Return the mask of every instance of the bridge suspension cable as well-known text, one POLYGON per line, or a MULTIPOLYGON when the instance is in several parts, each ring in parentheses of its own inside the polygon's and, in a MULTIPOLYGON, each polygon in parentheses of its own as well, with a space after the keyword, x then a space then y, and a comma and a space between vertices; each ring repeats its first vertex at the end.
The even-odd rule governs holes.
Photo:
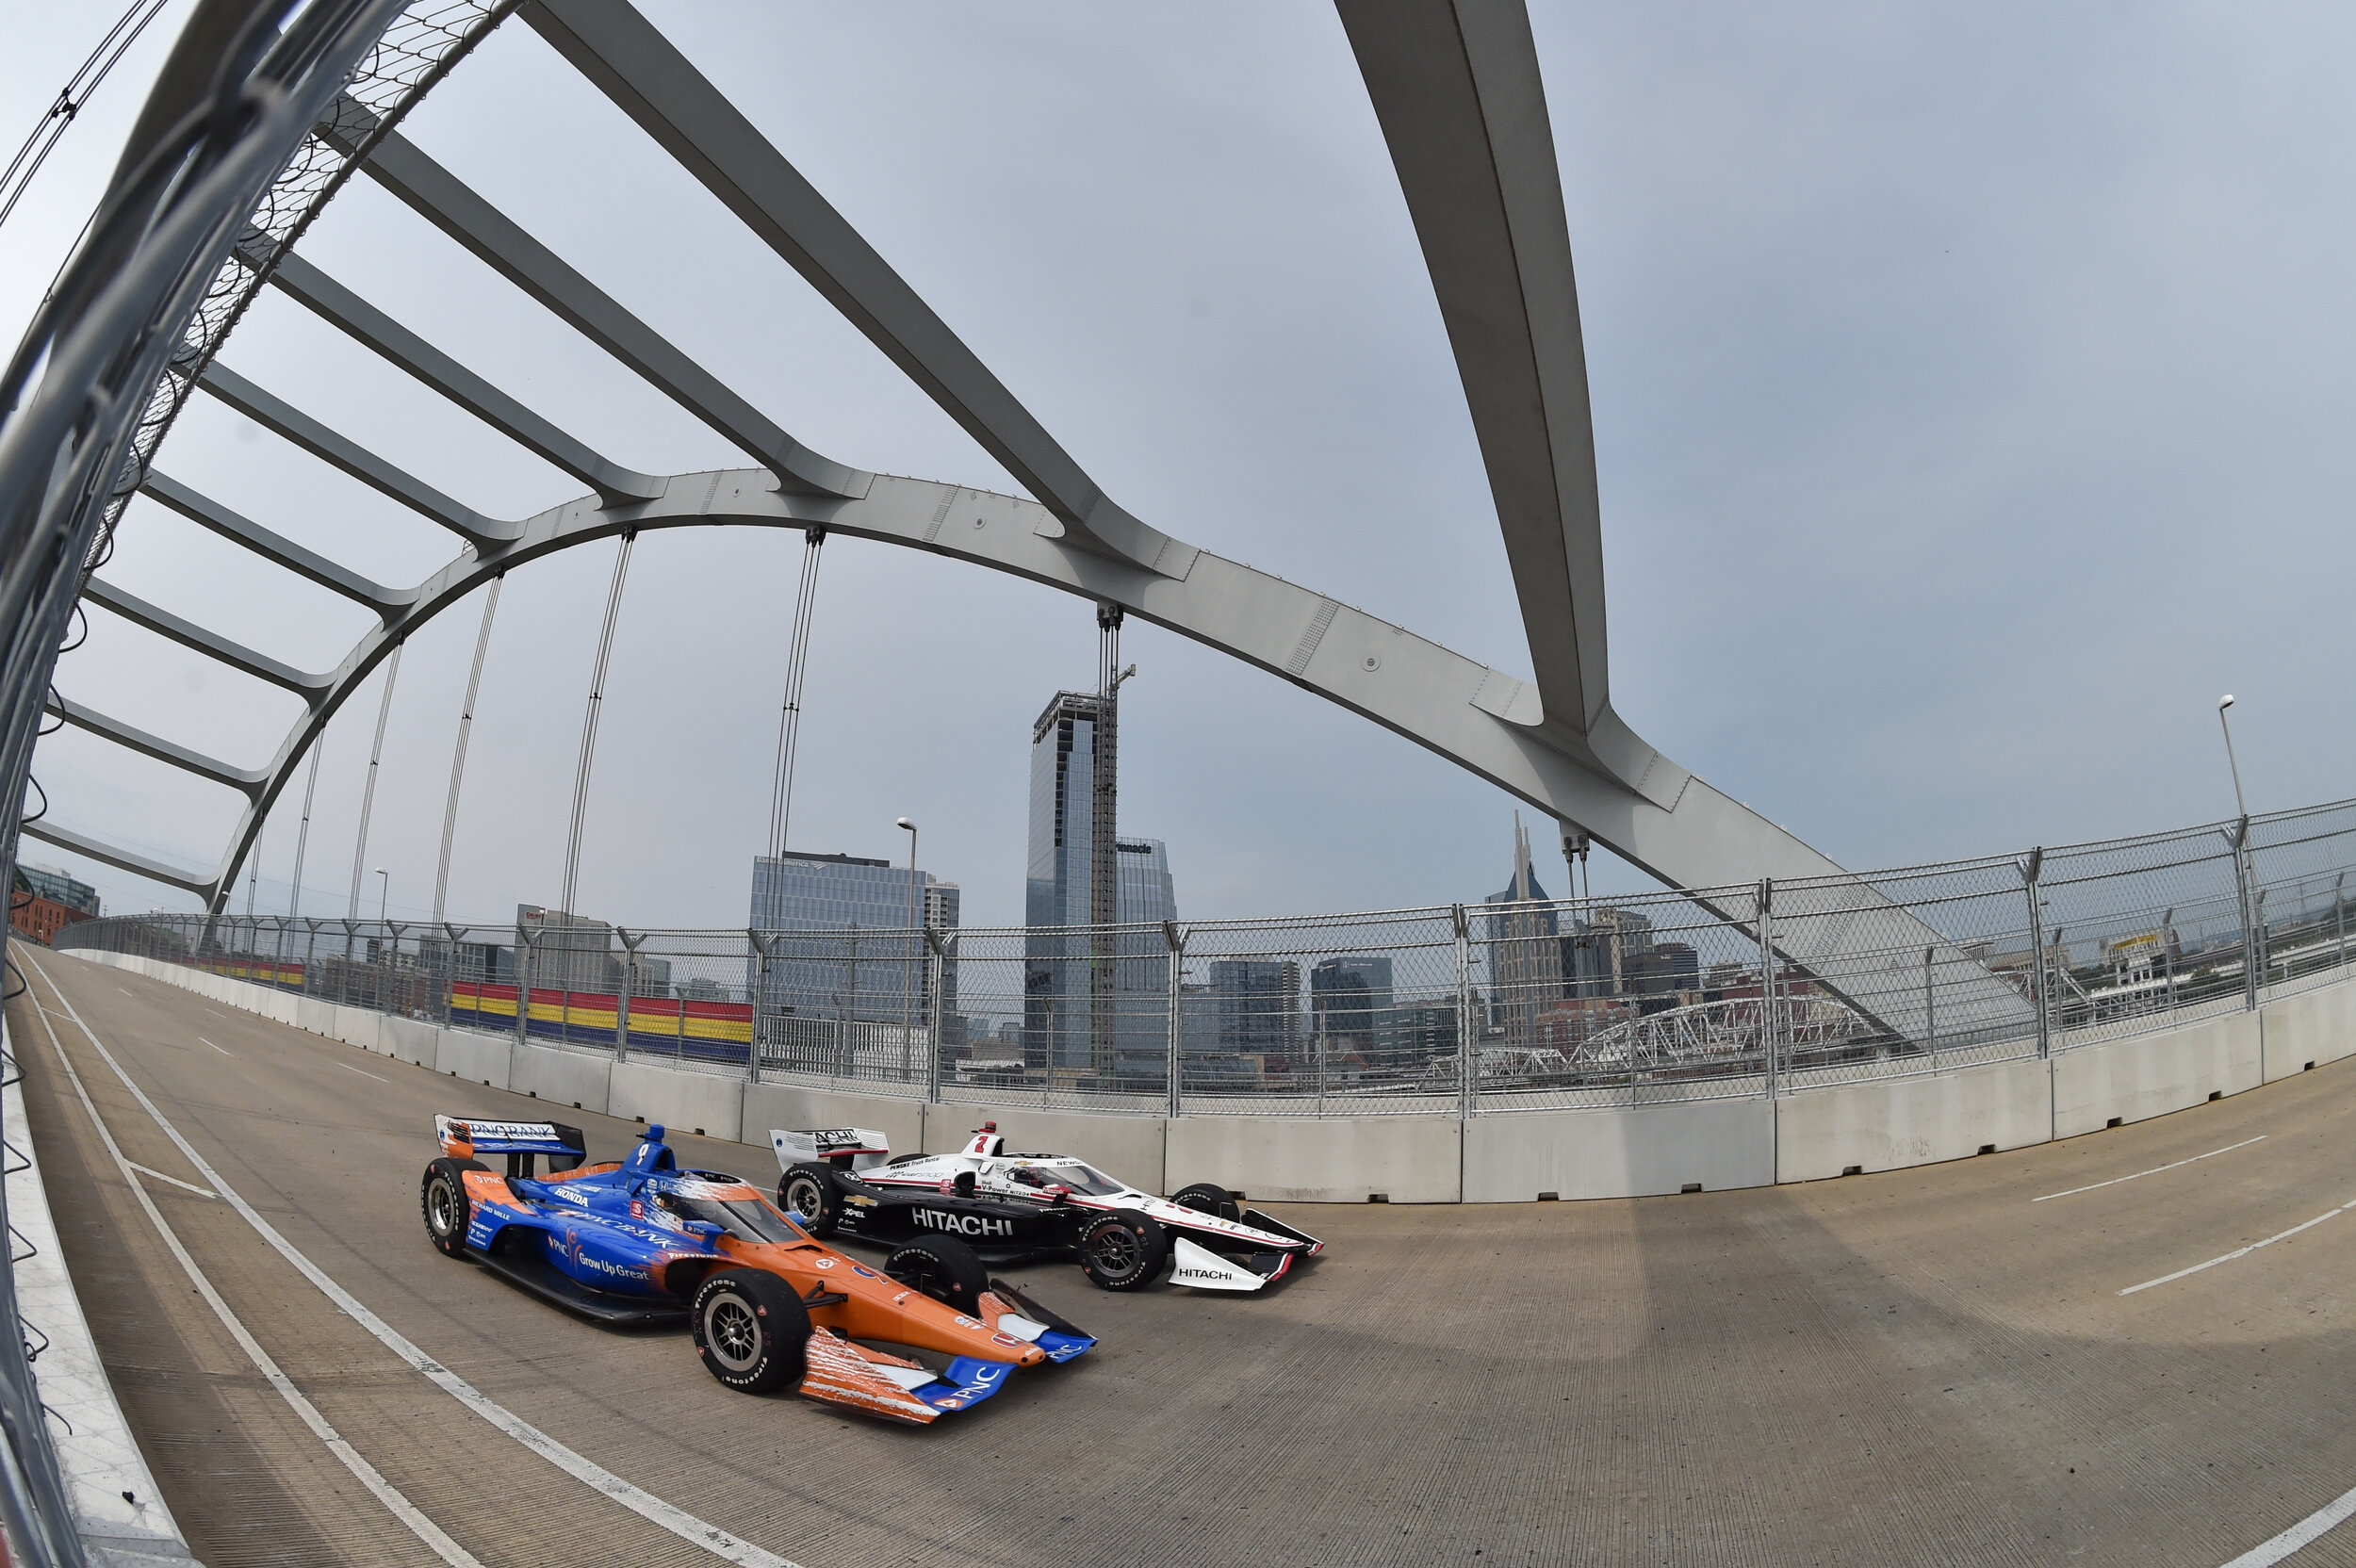
POLYGON ((504 578, 503 573, 494 578, 489 586, 462 710, 455 746, 437 864, 432 919, 438 929, 445 922, 447 884, 457 812, 472 720, 496 610, 504 578))
POLYGON ((323 750, 324 733, 311 746, 311 758, 299 828, 293 868, 287 916, 290 922, 299 916, 303 870, 312 809, 323 750))
POLYGON ((355 843, 347 921, 357 921, 372 804, 384 737, 401 654, 405 644, 396 644, 389 657, 365 784, 355 843))
POLYGON ((617 618, 636 533, 634 530, 621 535, 597 650, 579 755, 562 885, 561 912, 569 923, 574 913, 584 818, 595 752, 602 697, 617 618))
POLYGON ((806 531, 806 542, 789 645, 788 666, 773 790, 772 810, 767 843, 768 858, 778 858, 785 855, 809 639, 814 610, 815 588, 826 530, 815 526, 806 531))

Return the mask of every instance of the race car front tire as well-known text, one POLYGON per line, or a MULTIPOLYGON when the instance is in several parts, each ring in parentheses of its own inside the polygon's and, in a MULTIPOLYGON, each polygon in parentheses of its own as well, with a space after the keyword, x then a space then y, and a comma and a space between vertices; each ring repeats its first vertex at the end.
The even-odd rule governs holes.
POLYGON ((464 1176, 466 1171, 483 1171, 488 1168, 480 1162, 443 1156, 431 1161, 421 1180, 421 1213, 429 1237, 436 1249, 450 1258, 463 1258, 471 1214, 471 1203, 466 1195, 464 1176))
POLYGON ((1179 1205, 1231 1222, 1238 1218, 1240 1211, 1233 1194, 1226 1189, 1214 1184, 1203 1183, 1189 1185, 1174 1195, 1171 1200, 1179 1205))
POLYGON ((807 1371, 807 1345, 812 1331, 807 1307, 784 1281, 763 1270, 736 1268, 711 1275, 696 1290, 691 1313, 692 1336, 699 1358, 710 1373, 726 1386, 749 1394, 767 1394, 797 1384, 807 1371))
POLYGON ((967 1244, 953 1236, 925 1234, 917 1237, 896 1249, 886 1260, 883 1272, 892 1279, 964 1314, 974 1315, 981 1296, 990 1289, 988 1268, 967 1244))
POLYGON ((807 1216, 804 1229, 814 1238, 826 1238, 835 1233, 842 1215, 843 1203, 828 1166, 815 1163, 798 1163, 785 1172, 777 1189, 777 1206, 788 1214, 807 1216))
POLYGON ((1107 1291, 1127 1292, 1145 1288, 1158 1280, 1169 1258, 1169 1241, 1161 1226, 1146 1215, 1134 1210, 1118 1210, 1091 1222, 1080 1233, 1077 1246, 1080 1266, 1091 1282, 1107 1291))

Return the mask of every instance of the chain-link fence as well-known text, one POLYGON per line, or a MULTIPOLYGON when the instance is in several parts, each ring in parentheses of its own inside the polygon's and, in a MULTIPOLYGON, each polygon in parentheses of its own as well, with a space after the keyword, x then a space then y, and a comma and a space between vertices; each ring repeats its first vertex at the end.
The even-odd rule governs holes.
POLYGON ((1734 1097, 2058 1052, 2185 1021, 2337 978, 2348 965, 2356 801, 2233 823, 1995 858, 1800 881, 1579 900, 1540 900, 1277 920, 1057 928, 636 930, 553 912, 499 926, 161 914, 82 922, 58 933, 58 946, 125 951, 438 1024, 695 1070, 981 1104, 1312 1115, 1480 1111, 1734 1097))

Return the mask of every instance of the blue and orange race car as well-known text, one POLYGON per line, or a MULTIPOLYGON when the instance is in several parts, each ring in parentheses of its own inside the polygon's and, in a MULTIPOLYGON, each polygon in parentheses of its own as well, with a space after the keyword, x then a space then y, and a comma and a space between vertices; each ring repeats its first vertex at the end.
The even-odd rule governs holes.
POLYGON ((955 1238, 920 1237, 872 1269, 824 1246, 735 1175, 679 1168, 660 1125, 649 1127, 627 1161, 584 1166, 585 1137, 572 1126, 436 1117, 442 1156, 428 1164, 420 1184, 424 1223, 434 1247, 452 1258, 471 1258, 549 1302, 611 1326, 689 1324, 702 1363, 724 1384, 751 1394, 786 1390, 916 1426, 991 1397, 1016 1367, 1068 1362, 1091 1348, 1095 1340, 1020 1290, 990 1277, 977 1257, 955 1238), (874 1341, 949 1357, 941 1370, 871 1347, 874 1341), (474 1156, 504 1155, 506 1172, 496 1173, 474 1156))

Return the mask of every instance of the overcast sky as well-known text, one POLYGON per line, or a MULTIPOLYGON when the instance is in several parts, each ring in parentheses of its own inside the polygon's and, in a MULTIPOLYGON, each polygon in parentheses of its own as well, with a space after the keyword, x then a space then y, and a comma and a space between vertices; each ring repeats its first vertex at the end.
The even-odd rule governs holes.
MULTIPOLYGON (((2341 8, 1873 4, 1543 5, 1534 16, 1568 201, 1597 424, 1615 706, 1654 744, 1851 867, 2164 828, 2232 813, 2214 702, 2229 689, 2253 809, 2351 793, 2346 683, 2356 255, 2356 13, 2341 8)), ((1382 139, 1333 12, 1315 4, 829 7, 703 2, 649 11, 1127 508, 1175 535, 1317 588, 1515 674, 1529 662, 1461 387, 1382 139)), ((408 123, 412 137, 812 447, 859 467, 1014 490, 1001 469, 520 23, 509 23, 408 123)), ((962 885, 968 924, 1021 920, 1030 723, 1055 689, 1093 682, 1095 627, 1084 600, 894 547, 841 538, 825 547, 792 834, 795 849, 905 857, 897 815, 921 821, 925 869, 962 885)), ((1170 633, 1133 623, 1124 642, 1122 830, 1168 841, 1182 917, 1289 913, 1478 899, 1510 878, 1513 800, 1405 741, 1170 633)), ((799 535, 715 530, 643 536, 620 622, 586 833, 581 909, 636 926, 738 924, 766 814, 799 535)), ((361 179, 305 239, 308 258, 613 458, 650 473, 740 466, 742 457, 361 179)), ((612 545, 527 567, 506 584, 474 732, 450 895, 455 918, 556 901, 577 743, 612 545)), ((580 490, 271 293, 229 340, 222 361, 485 513, 526 516, 580 490)), ((450 537, 200 397, 162 448, 161 470, 386 582, 415 582, 455 552, 450 537)), ((106 577, 304 668, 332 667, 367 616, 141 500, 106 577)), ((59 691, 212 755, 257 765, 296 718, 296 701, 94 611, 90 643, 59 662, 59 691)), ((395 915, 426 913, 478 597, 415 637, 401 665, 365 866, 387 866, 395 915)), ((238 798, 70 730, 43 742, 35 767, 55 820, 191 868, 215 864, 238 798)), ((0 237, 0 319, 18 332, 96 195, 184 4, 108 84, 0 237)), ((27 130, 106 24, 100 11, 0 0, 0 135, 27 130)), ((306 913, 345 912, 376 680, 330 727, 303 875, 306 913)), ((286 908, 301 781, 265 831, 258 907, 286 908)), ((25 859, 78 868, 122 910, 193 900, 28 842, 25 859)), ((1631 869, 1598 864, 1596 888, 1644 886, 1631 869)))

